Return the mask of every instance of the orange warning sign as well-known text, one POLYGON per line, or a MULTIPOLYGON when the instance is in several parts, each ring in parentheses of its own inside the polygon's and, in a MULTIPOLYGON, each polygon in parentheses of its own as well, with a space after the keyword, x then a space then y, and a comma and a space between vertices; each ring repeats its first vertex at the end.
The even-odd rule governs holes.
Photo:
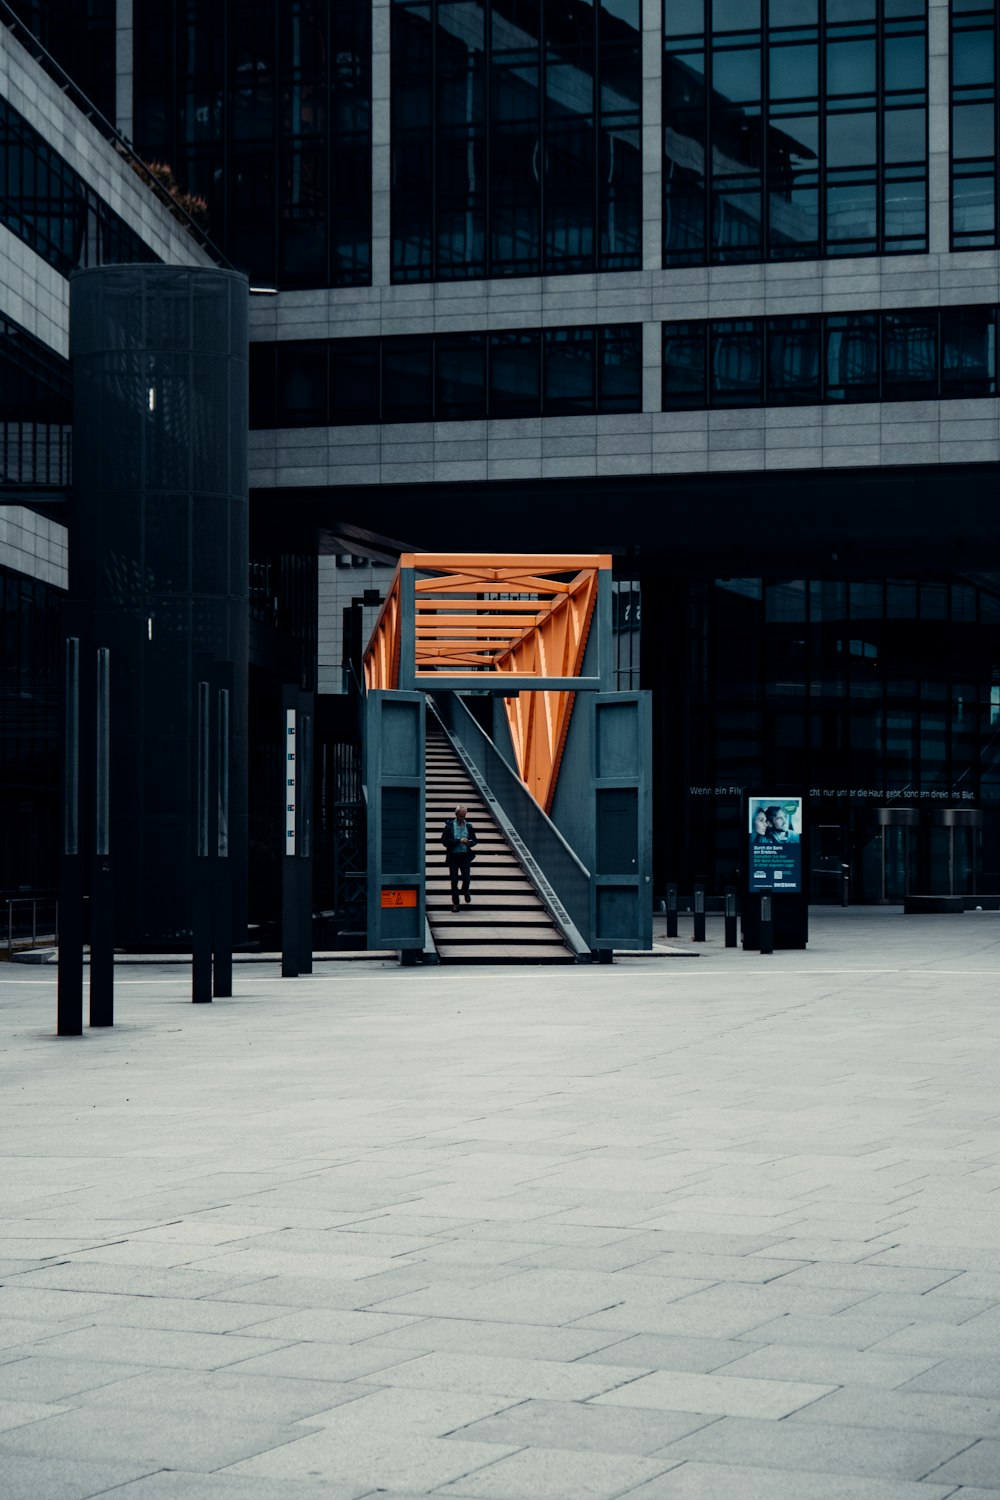
POLYGON ((415 908, 417 904, 417 890, 413 888, 394 889, 383 888, 381 892, 381 905, 382 909, 393 908, 415 908))

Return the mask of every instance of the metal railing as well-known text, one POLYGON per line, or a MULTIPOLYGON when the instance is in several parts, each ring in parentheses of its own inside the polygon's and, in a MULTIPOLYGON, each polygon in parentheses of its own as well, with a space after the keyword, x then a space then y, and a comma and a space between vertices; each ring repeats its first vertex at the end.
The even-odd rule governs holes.
POLYGON ((233 269, 232 265, 208 234, 158 180, 132 145, 103 114, 7 3, 0 0, 0 24, 9 29, 19 43, 51 77, 74 106, 134 169, 146 185, 210 256, 224 268, 233 269))
POLYGON ((591 930, 591 875, 558 829, 535 800, 520 777, 474 718, 456 692, 433 694, 432 703, 442 722, 471 760, 542 873, 584 941, 588 941, 591 930))
POLYGON ((4 948, 7 959, 16 951, 30 950, 37 947, 49 947, 58 945, 58 901, 52 897, 22 897, 6 899, 0 909, 2 920, 0 924, 0 948, 4 948))

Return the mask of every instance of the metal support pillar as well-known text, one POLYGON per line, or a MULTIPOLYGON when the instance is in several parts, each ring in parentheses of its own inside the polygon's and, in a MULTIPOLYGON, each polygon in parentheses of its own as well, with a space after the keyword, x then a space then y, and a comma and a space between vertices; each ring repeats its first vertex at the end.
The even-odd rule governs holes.
POLYGON ((737 947, 737 902, 735 886, 727 886, 725 890, 725 948, 733 948, 737 947))
POLYGON ((81 746, 80 723, 80 637, 78 624, 71 622, 77 633, 66 635, 65 643, 63 690, 64 713, 62 799, 62 839, 59 892, 60 924, 57 997, 57 1035, 62 1036, 81 1036, 83 1029, 83 872, 80 845, 80 770, 81 746))
POLYGON ((771 894, 764 892, 760 898, 760 954, 773 954, 774 948, 772 898, 771 894))
POLYGON ((678 892, 676 883, 670 881, 666 888, 666 937, 675 939, 678 935, 678 892))
POLYGON ((215 707, 214 746, 215 791, 214 812, 213 898, 212 903, 213 927, 212 937, 213 959, 212 982, 214 997, 231 998, 233 991, 233 916, 232 867, 230 859, 230 826, 231 713, 233 670, 231 662, 215 663, 212 672, 212 695, 215 707))
POLYGON ((210 669, 206 661, 198 666, 199 679, 195 685, 195 759, 196 793, 195 842, 192 888, 192 1003, 210 1003, 212 999, 212 948, 213 944, 212 881, 210 850, 212 746, 210 669))
POLYGON ((90 1026, 95 1027, 114 1026, 114 903, 110 848, 110 648, 98 647, 96 651, 94 690, 94 851, 90 889, 90 1026))
POLYGON ((695 883, 693 893, 693 925, 692 942, 704 942, 706 938, 706 922, 705 899, 706 894, 704 884, 695 883))

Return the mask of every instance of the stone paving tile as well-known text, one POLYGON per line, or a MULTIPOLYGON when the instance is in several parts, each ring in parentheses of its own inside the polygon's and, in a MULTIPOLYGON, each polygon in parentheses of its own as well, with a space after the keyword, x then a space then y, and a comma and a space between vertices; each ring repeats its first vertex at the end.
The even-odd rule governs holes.
MULTIPOLYGON (((880 1352, 921 1353, 938 1351, 921 1347, 912 1349, 892 1342, 895 1337, 910 1331, 910 1320, 885 1317, 869 1317, 860 1309, 826 1317, 810 1317, 792 1314, 756 1324, 753 1328, 750 1341, 758 1345, 769 1343, 841 1347, 861 1351, 877 1345, 880 1352)), ((943 1324, 934 1327, 948 1328, 943 1324)))
MULTIPOLYGON (((813 1269, 807 1263, 750 1256, 695 1254, 680 1252, 670 1252, 645 1259, 634 1266, 635 1273, 645 1275, 684 1276, 697 1277, 710 1282, 737 1283, 769 1283, 777 1279, 790 1280, 799 1268, 813 1269)), ((833 1286, 841 1283, 824 1282, 816 1285, 833 1286)))
POLYGON ((240 1374, 243 1365, 224 1370, 208 1372, 165 1368, 81 1392, 73 1404, 112 1413, 118 1410, 146 1410, 185 1413, 200 1421, 207 1411, 217 1418, 289 1423, 311 1418, 367 1394, 368 1388, 326 1380, 240 1374))
POLYGON ((171 1331, 152 1328, 131 1328, 96 1325, 67 1332, 50 1333, 39 1346, 39 1351, 46 1355, 76 1359, 117 1361, 145 1365, 169 1365, 199 1369, 217 1368, 283 1347, 282 1341, 250 1338, 231 1334, 219 1335, 171 1331))
POLYGON ((524 1399, 584 1400, 636 1379, 637 1370, 633 1368, 579 1362, 567 1363, 438 1352, 412 1357, 413 1351, 407 1351, 407 1360, 363 1378, 369 1383, 420 1388, 488 1392, 524 1399))
POLYGON ((467 1320, 426 1318, 407 1320, 407 1325, 366 1341, 366 1348, 375 1349, 382 1344, 389 1343, 396 1352, 406 1349, 422 1352, 447 1351, 571 1363, 591 1356, 598 1362, 616 1364, 645 1363, 631 1358, 620 1361, 611 1356, 611 1350, 623 1347, 614 1335, 577 1329, 510 1323, 484 1323, 467 1320))
POLYGON ((622 1336, 604 1348, 584 1357, 582 1363, 609 1363, 621 1366, 637 1366, 648 1369, 663 1369, 708 1373, 743 1358, 754 1345, 749 1341, 648 1334, 622 1336))
MULTIPOLYGON (((780 1471, 772 1468, 761 1468, 742 1463, 728 1464, 685 1462, 658 1479, 627 1493, 627 1500, 947 1500, 955 1491, 946 1485, 890 1481, 797 1470, 780 1471)), ((961 1500, 965 1500, 966 1492, 961 1491, 961 1500)))
POLYGON ((371 1490, 389 1490, 410 1487, 427 1491, 462 1478, 467 1489, 472 1473, 504 1456, 505 1450, 497 1445, 456 1441, 392 1433, 366 1433, 345 1438, 341 1433, 322 1431, 303 1436, 300 1440, 229 1466, 225 1472, 254 1481, 276 1479, 312 1479, 330 1483, 366 1486, 371 1490))
POLYGON ((99 1292, 128 1295, 201 1298, 241 1289, 252 1278, 181 1267, 173 1268, 123 1267, 74 1260, 26 1274, 18 1279, 17 1288, 34 1289, 39 1287, 70 1292, 99 1292))
POLYGON ((79 1361, 47 1357, 40 1354, 29 1354, 14 1361, 0 1365, 0 1399, 16 1399, 46 1402, 57 1402, 84 1392, 145 1374, 145 1367, 95 1361, 79 1361))
POLYGON ((834 1385, 846 1385, 878 1389, 899 1388, 909 1381, 913 1388, 919 1388, 919 1378, 934 1366, 933 1356, 883 1355, 875 1351, 859 1352, 838 1347, 770 1344, 725 1365, 725 1375, 782 1380, 795 1380, 834 1385))
POLYGON ((732 1377, 727 1374, 705 1374, 659 1370, 643 1376, 616 1390, 595 1398, 594 1404, 621 1406, 778 1420, 829 1394, 833 1387, 816 1384, 732 1377))
POLYGON ((1000 1433, 1000 1402, 992 1402, 973 1397, 880 1390, 844 1388, 827 1396, 810 1407, 795 1414, 796 1421, 876 1428, 912 1429, 919 1431, 969 1435, 973 1437, 993 1436, 1000 1433))
POLYGON ((115 1500, 360 1500, 371 1492, 364 1485, 332 1485, 315 1481, 242 1479, 226 1474, 204 1474, 162 1470, 152 1475, 125 1485, 114 1492, 115 1500))
POLYGON ((477 1500, 612 1500, 628 1489, 664 1471, 665 1462, 617 1454, 609 1455, 537 1447, 525 1449, 466 1476, 451 1486, 442 1487, 441 1493, 446 1496, 456 1490, 477 1500))
POLYGON ((303 1309, 290 1312, 271 1306, 253 1325, 249 1321, 241 1325, 247 1333, 259 1334, 271 1339, 322 1341, 344 1344, 354 1344, 400 1333, 421 1320, 386 1313, 336 1309, 303 1309))
POLYGON ((1000 1400, 1000 1358, 964 1359, 950 1359, 938 1360, 933 1356, 922 1356, 933 1361, 927 1370, 908 1381, 901 1389, 924 1392, 937 1392, 1000 1400))
POLYGON ((1000 1440, 983 1439, 931 1472, 927 1477, 933 1482, 944 1483, 949 1481, 961 1485, 980 1486, 987 1490, 1000 1491, 1000 1440))
POLYGON ((480 1441, 503 1443, 511 1447, 563 1448, 618 1453, 648 1454, 705 1425, 713 1418, 671 1411, 630 1410, 623 1407, 605 1408, 592 1403, 558 1402, 529 1400, 511 1407, 500 1414, 474 1423, 460 1430, 457 1436, 480 1441))
POLYGON ((244 1355, 237 1362, 226 1365, 231 1372, 240 1374, 338 1382, 353 1381, 365 1376, 374 1376, 418 1357, 417 1351, 380 1344, 378 1348, 369 1349, 366 1345, 340 1345, 325 1341, 291 1343, 271 1351, 248 1357, 244 1355))
MULTIPOLYGON (((930 1292, 939 1287, 959 1297, 982 1295, 971 1288, 967 1291, 960 1289, 962 1272, 923 1269, 911 1267, 889 1267, 869 1263, 857 1264, 826 1264, 810 1263, 789 1271, 785 1279, 788 1284, 844 1288, 873 1294, 878 1292, 921 1294, 930 1292)), ((997 1280, 998 1296, 996 1300, 1000 1300, 1000 1276, 997 1280)))
POLYGON ((802 1469, 861 1477, 915 1480, 923 1478, 970 1445, 970 1438, 892 1430, 874 1431, 857 1427, 827 1427, 814 1423, 771 1421, 726 1417, 662 1450, 667 1458, 781 1469, 802 1469))
POLYGON ((174 1468, 214 1469, 299 1438, 303 1429, 271 1422, 218 1418, 209 1423, 193 1420, 191 1411, 178 1413, 150 1410, 116 1410, 113 1422, 95 1422, 93 1409, 79 1408, 61 1412, 3 1434, 3 1453, 40 1457, 81 1458, 90 1462, 113 1462, 118 1454, 127 1451, 136 1462, 174 1468))
POLYGON ((122 1493, 120 1487, 150 1471, 153 1466, 135 1462, 93 1463, 75 1456, 70 1459, 34 1457, 6 1452, 0 1449, 0 1492, 6 1500, 87 1500, 111 1492, 122 1493))
POLYGON ((887 1292, 871 1295, 859 1310, 868 1315, 894 1317, 915 1323, 938 1322, 960 1325, 965 1324, 996 1307, 996 1303, 989 1299, 948 1295, 943 1289, 920 1295, 887 1292))

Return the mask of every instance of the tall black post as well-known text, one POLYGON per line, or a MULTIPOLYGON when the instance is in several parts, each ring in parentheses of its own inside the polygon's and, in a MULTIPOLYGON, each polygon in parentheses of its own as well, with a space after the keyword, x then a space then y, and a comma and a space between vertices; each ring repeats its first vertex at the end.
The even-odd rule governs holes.
POLYGON ((669 882, 666 888, 666 937, 675 939, 678 935, 678 891, 676 882, 669 882))
POLYGON ((693 893, 693 929, 692 940, 696 942, 704 942, 706 938, 706 911, 705 906, 706 894, 705 885, 701 883, 695 883, 693 893))
POLYGON ((736 948, 738 939, 737 930, 737 895, 735 886, 726 886, 725 891, 725 948, 736 948))
POLYGON ((80 846, 80 685, 81 645, 79 633, 65 638, 63 682, 62 842, 60 862, 58 979, 57 992, 57 1032, 59 1036, 81 1036, 83 1029, 83 873, 80 846))
POLYGON ((211 713, 211 694, 208 665, 203 662, 198 670, 202 679, 196 682, 195 732, 195 808, 192 888, 193 896, 192 923, 192 1002, 207 1003, 212 1000, 212 956, 213 934, 212 909, 212 879, 210 854, 212 782, 211 713))
POLYGON ((301 925, 299 909, 299 862, 296 857, 298 830, 298 689, 286 685, 282 692, 282 722, 284 782, 283 791, 284 816, 282 822, 284 834, 282 861, 282 977, 297 977, 299 973, 299 952, 301 937, 301 925))
POLYGON ((774 950, 772 895, 764 891, 759 898, 760 906, 760 954, 773 954, 774 950))
POLYGON ((296 859, 298 866, 299 944, 299 972, 307 975, 313 973, 313 859, 312 848, 313 780, 314 699, 311 693, 299 692, 299 720, 297 786, 298 791, 297 802, 299 835, 296 859))
POLYGON ((95 1027, 114 1026, 114 961, 113 928, 114 897, 112 879, 110 835, 110 787, 111 702, 110 693, 111 654, 108 647, 97 647, 96 652, 94 682, 94 854, 90 890, 90 1026, 95 1027))
POLYGON ((213 885, 213 994, 217 997, 229 997, 233 994, 232 871, 229 823, 230 814, 231 718, 232 663, 217 663, 212 670, 212 690, 215 700, 215 841, 212 861, 213 885))

